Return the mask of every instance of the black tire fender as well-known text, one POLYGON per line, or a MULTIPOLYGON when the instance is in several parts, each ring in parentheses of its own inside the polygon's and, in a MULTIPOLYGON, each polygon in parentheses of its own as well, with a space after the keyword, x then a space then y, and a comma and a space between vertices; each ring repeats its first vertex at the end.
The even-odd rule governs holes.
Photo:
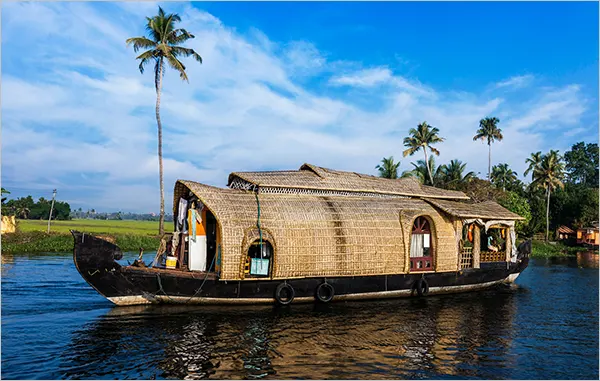
POLYGON ((425 278, 419 278, 415 283, 415 288, 419 297, 425 296, 428 294, 429 290, 429 286, 425 278))
POLYGON ((334 287, 330 284, 326 282, 323 282, 316 288, 315 295, 316 300, 323 303, 327 303, 331 301, 334 297, 335 293, 334 287))
POLYGON ((290 304, 293 300, 295 295, 295 291, 291 285, 287 283, 282 283, 277 286, 275 293, 275 298, 278 304, 282 305, 286 305, 290 304))

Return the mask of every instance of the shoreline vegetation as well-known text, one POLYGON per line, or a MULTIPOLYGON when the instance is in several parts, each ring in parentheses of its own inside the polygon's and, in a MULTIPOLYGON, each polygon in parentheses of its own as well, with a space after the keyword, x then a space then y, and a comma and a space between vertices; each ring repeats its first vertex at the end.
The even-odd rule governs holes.
POLYGON ((1 253, 29 253, 52 252, 72 252, 74 244, 73 237, 70 232, 71 229, 93 234, 112 237, 117 245, 125 252, 130 251, 138 252, 141 247, 146 252, 153 252, 158 248, 160 241, 159 236, 155 234, 158 225, 158 221, 100 220, 84 220, 52 221, 50 234, 46 233, 47 221, 33 220, 17 220, 17 232, 2 234, 1 241, 1 253))
MULTIPOLYGON (((141 247, 146 252, 153 252, 158 248, 160 241, 159 236, 155 234, 158 221, 100 220, 83 220, 57 221, 52 221, 50 234, 46 234, 47 221, 31 220, 18 220, 18 232, 3 234, 1 245, 2 253, 18 253, 69 252, 73 251, 73 237, 68 230, 72 229, 98 235, 109 236, 113 238, 115 242, 124 252, 133 251, 137 252, 141 247)), ((579 246, 571 247, 559 242, 553 242, 533 241, 531 256, 535 258, 576 256, 577 252, 590 250, 579 246)))

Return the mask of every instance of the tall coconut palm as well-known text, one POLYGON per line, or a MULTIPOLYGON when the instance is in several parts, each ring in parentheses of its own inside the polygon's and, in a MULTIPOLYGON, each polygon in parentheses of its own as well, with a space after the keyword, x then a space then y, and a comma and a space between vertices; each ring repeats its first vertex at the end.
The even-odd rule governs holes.
POLYGON ((158 151, 160 186, 160 213, 159 234, 164 235, 164 191, 162 145, 162 126, 160 116, 160 106, 162 83, 165 67, 165 62, 180 75, 181 79, 189 82, 186 72, 186 67, 178 58, 192 56, 197 62, 202 63, 202 57, 192 49, 179 46, 194 36, 184 29, 174 27, 182 19, 176 14, 166 14, 160 6, 157 15, 146 18, 146 29, 149 37, 134 37, 126 40, 127 46, 132 45, 135 53, 142 49, 148 49, 135 58, 140 61, 139 70, 143 75, 146 64, 154 63, 154 80, 157 97, 155 111, 158 129, 158 151))
POLYGON ((533 174, 534 169, 540 165, 542 160, 542 153, 543 152, 539 151, 531 154, 529 158, 526 159, 526 164, 528 164, 528 167, 524 173, 525 178, 530 172, 533 174))
POLYGON ((474 141, 479 140, 486 141, 489 147, 488 164, 488 180, 491 180, 491 144, 495 141, 501 141, 503 138, 501 131, 497 126, 500 121, 497 117, 487 117, 480 120, 479 127, 476 134, 473 138, 474 141))
MULTIPOLYGON (((409 131, 409 136, 404 139, 404 146, 408 148, 403 152, 403 156, 412 155, 421 149, 423 149, 425 159, 423 163, 428 164, 429 162, 427 154, 427 149, 431 150, 432 154, 439 155, 439 151, 430 145, 442 142, 445 140, 438 135, 440 129, 428 125, 426 121, 422 122, 424 123, 418 124, 417 129, 411 128, 409 131)), ((434 180, 432 174, 432 170, 429 165, 425 165, 431 184, 434 185, 434 180)))
POLYGON ((466 169, 466 163, 462 163, 460 160, 452 159, 449 164, 440 166, 440 170, 442 174, 444 186, 454 188, 463 184, 467 182, 471 179, 475 177, 475 173, 471 171, 463 175, 463 174, 466 169))
POLYGON ((547 201, 546 220, 546 242, 549 237, 549 214, 550 198, 552 190, 559 188, 564 188, 564 184, 562 181, 564 177, 565 164, 558 151, 552 150, 549 153, 542 156, 540 164, 534 168, 532 186, 542 188, 546 190, 547 201))
POLYGON ((392 155, 388 158, 383 158, 381 162, 382 164, 376 166, 379 172, 379 177, 391 179, 398 179, 398 169, 400 165, 400 162, 394 163, 394 159, 392 155))
POLYGON ((508 164, 504 163, 505 164, 499 164, 492 167, 491 182, 496 186, 505 190, 509 185, 517 180, 517 173, 509 168, 508 164))

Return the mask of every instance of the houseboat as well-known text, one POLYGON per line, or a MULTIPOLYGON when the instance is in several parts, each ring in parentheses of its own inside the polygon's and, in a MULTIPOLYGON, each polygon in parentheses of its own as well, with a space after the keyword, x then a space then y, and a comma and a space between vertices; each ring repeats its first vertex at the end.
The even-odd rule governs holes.
POLYGON ((173 213, 173 232, 164 236, 151 264, 138 259, 127 267, 118 262, 123 255, 119 247, 107 239, 74 230, 74 262, 82 277, 102 295, 117 305, 164 303, 223 304, 286 304, 435 295, 484 289, 502 283, 512 283, 528 264, 532 242, 526 241, 516 247, 515 222, 523 218, 490 201, 475 203, 463 193, 422 185, 414 178, 388 179, 305 164, 297 170, 230 173, 227 188, 219 188, 191 181, 178 180, 174 186, 173 213))

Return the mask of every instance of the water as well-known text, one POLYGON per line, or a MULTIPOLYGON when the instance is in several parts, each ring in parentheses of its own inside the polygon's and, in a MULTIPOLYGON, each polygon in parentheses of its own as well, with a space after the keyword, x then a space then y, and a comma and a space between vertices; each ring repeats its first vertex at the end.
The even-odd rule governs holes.
POLYGON ((483 292, 429 298, 331 304, 326 306, 300 305, 287 308, 259 307, 221 307, 181 306, 115 307, 94 291, 78 274, 69 254, 40 256, 2 255, 2 288, 1 375, 3 379, 105 379, 208 378, 243 379, 269 378, 354 379, 443 379, 452 378, 515 379, 598 379, 599 350, 598 329, 598 264, 584 267, 586 260, 534 260, 513 287, 483 292))

